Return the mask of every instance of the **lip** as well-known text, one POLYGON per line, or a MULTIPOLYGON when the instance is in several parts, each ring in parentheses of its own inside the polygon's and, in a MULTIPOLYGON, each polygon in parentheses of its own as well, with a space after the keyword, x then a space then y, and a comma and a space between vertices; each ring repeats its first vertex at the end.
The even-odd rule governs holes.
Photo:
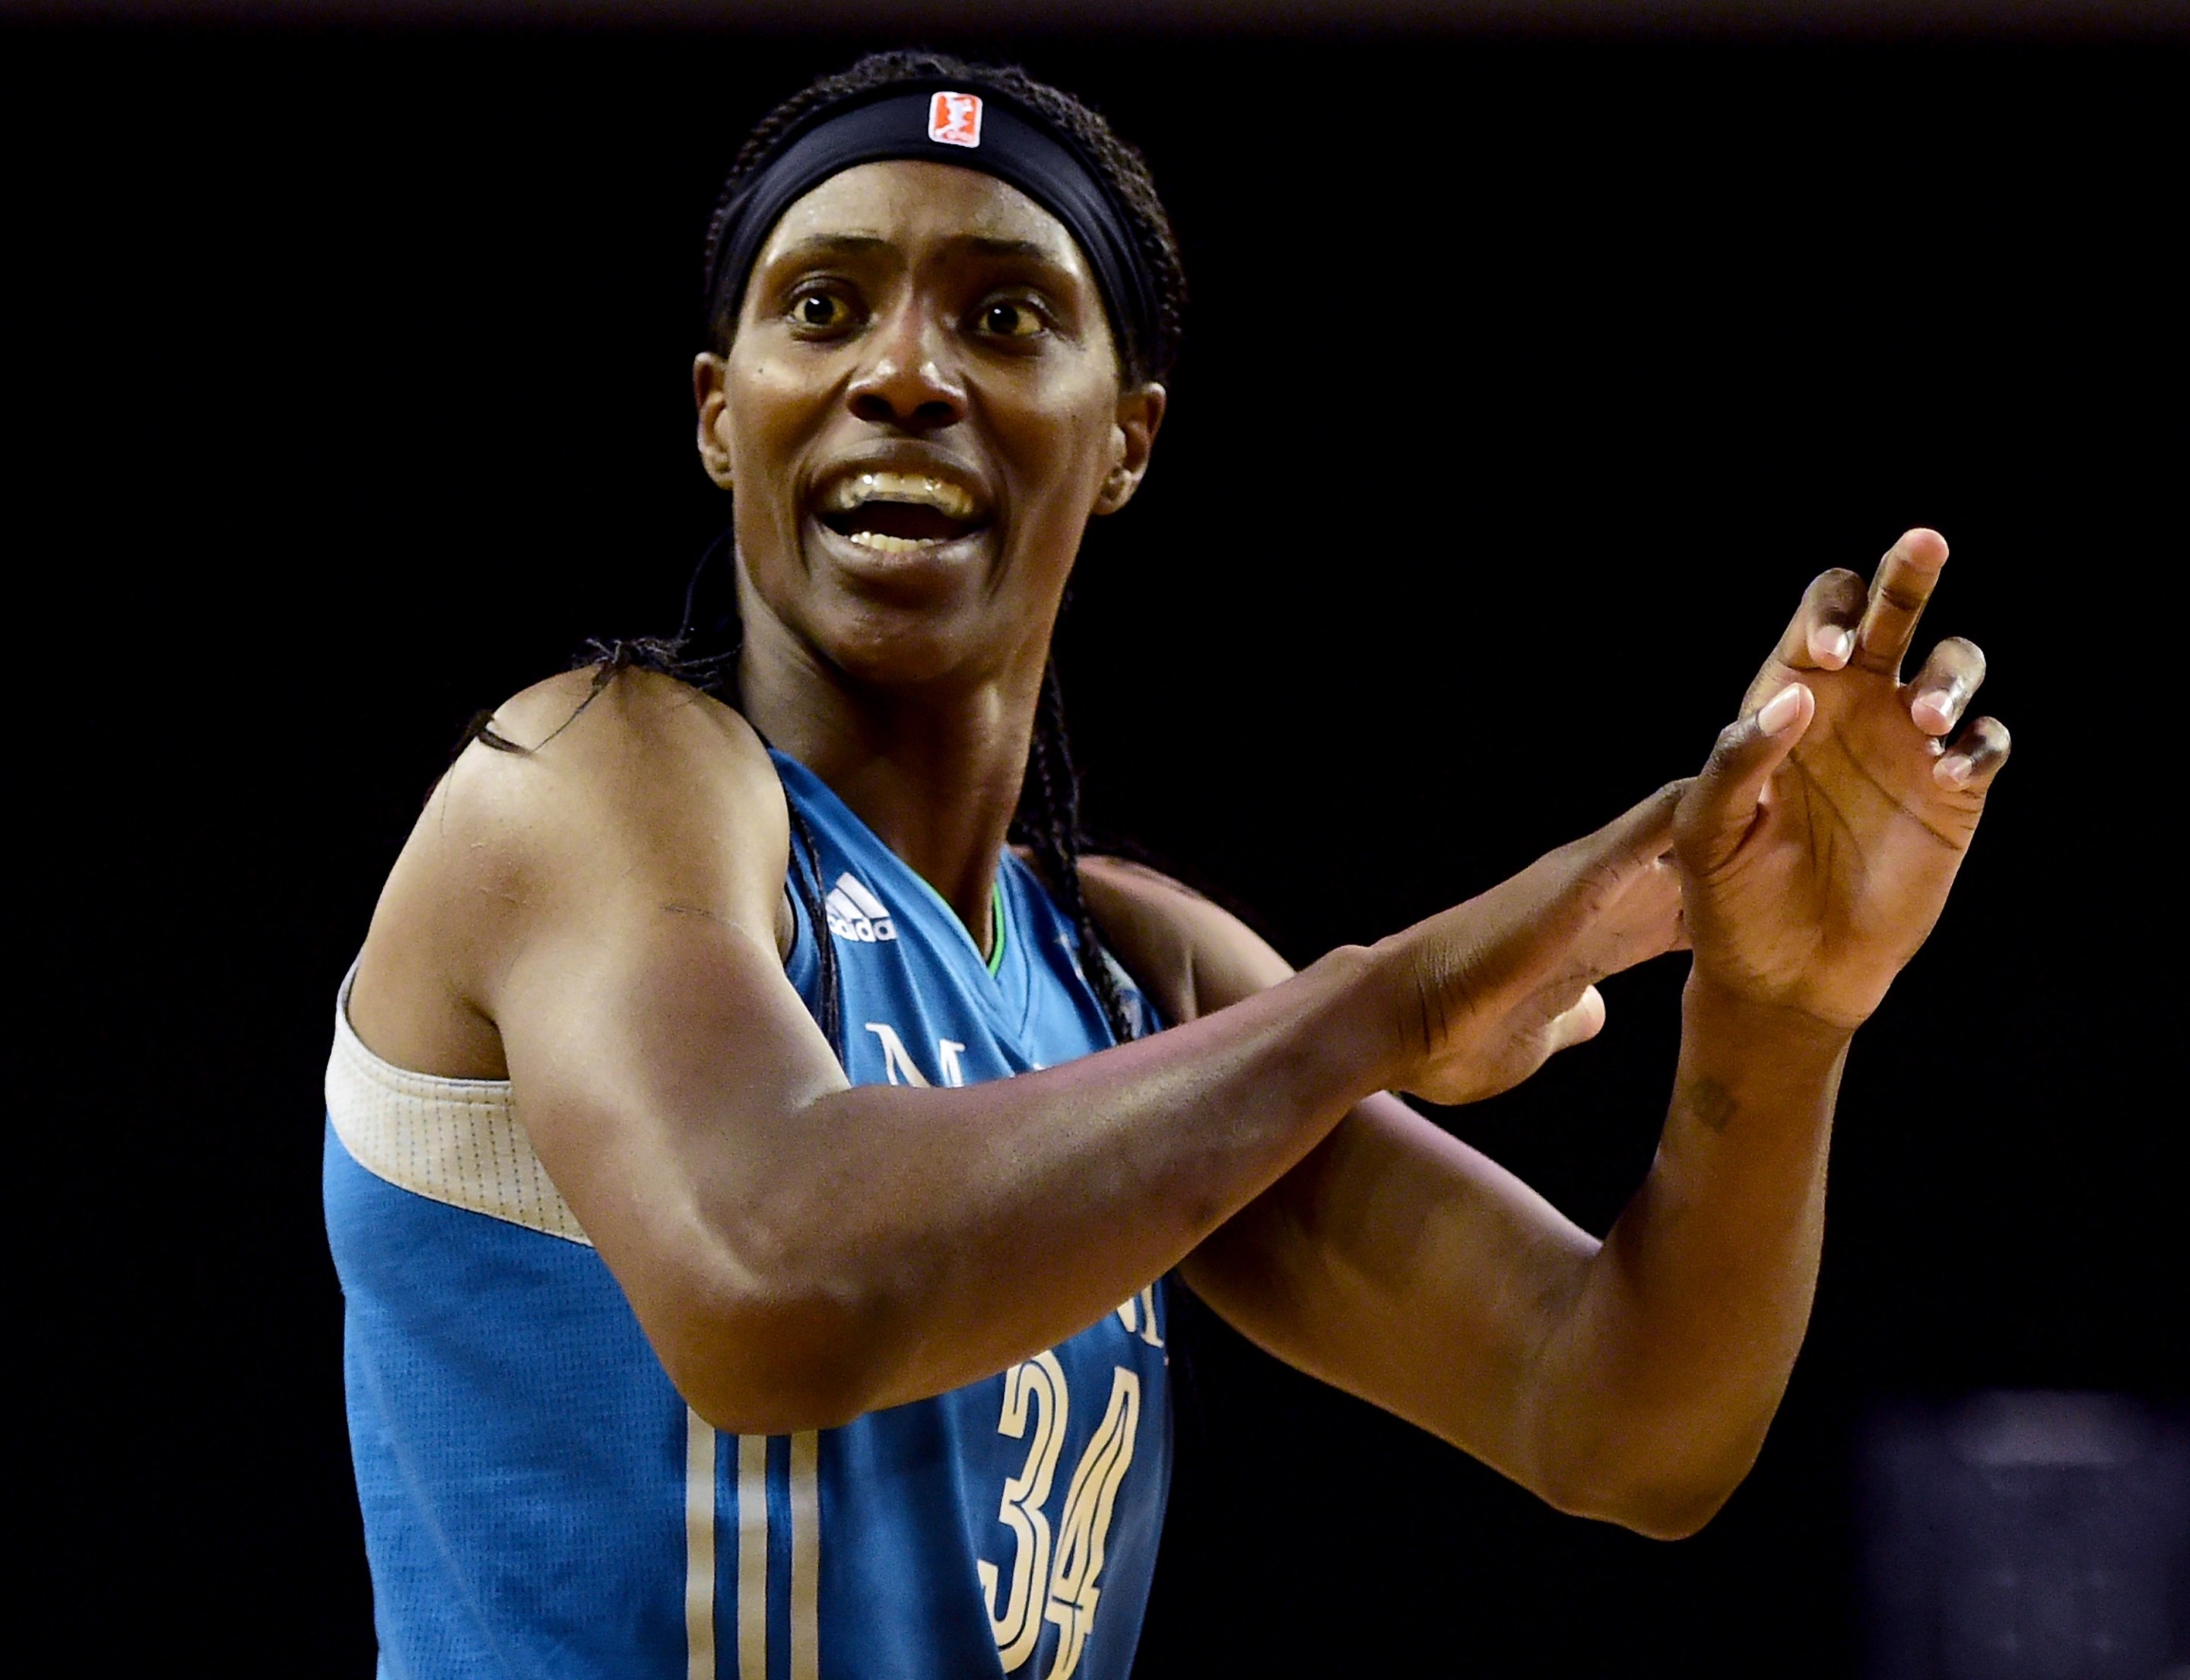
MULTIPOLYGON (((912 582, 924 576, 933 576, 980 565, 990 551, 995 528, 990 525, 979 525, 959 537, 924 545, 915 550, 891 554, 861 546, 831 529, 810 510, 801 519, 808 541, 820 548, 837 568, 868 579, 912 582)), ((919 470, 892 467, 885 470, 919 470)))
POLYGON ((836 483, 860 474, 887 472, 933 477, 955 484, 973 498, 977 525, 967 536, 936 546, 939 550, 957 548, 990 528, 995 523, 997 498, 995 487, 986 474, 945 451, 912 440, 894 440, 855 450, 830 463, 808 485, 803 501, 805 518, 817 524, 825 494, 836 483))

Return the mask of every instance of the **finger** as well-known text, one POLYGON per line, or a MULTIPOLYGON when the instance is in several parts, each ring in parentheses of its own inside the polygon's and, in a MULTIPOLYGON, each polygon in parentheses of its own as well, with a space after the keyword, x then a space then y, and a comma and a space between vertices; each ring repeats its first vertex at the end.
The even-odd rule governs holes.
POLYGON ((1561 850, 1575 854, 1574 860, 1582 870, 1611 865, 1626 874, 1649 867, 1667 852, 1672 838, 1674 814, 1688 783, 1684 780, 1665 784, 1597 831, 1561 850))
POLYGON ((1684 946, 1680 878, 1672 859, 1660 855, 1634 873, 1614 900, 1607 905, 1592 933, 1581 943, 1580 954, 1585 978, 1597 981, 1684 946))
POLYGON ((1866 587, 1860 575, 1843 567, 1824 572, 1812 581, 1762 674, 1770 676, 1775 665, 1784 669, 1839 670, 1847 663, 1866 605, 1866 587))
POLYGON ((1564 924, 1569 934, 1594 922, 1642 874, 1651 869, 1672 843, 1674 817, 1687 783, 1668 783, 1598 830, 1550 854, 1546 860, 1557 873, 1547 919, 1564 924))
POLYGON ((1449 914, 1466 918, 1478 928, 1458 949, 1467 953, 1472 985, 1484 992, 1518 986, 1533 991, 1546 975, 1570 965, 1575 942, 1595 928, 1607 906, 1617 900, 1638 872, 1649 867, 1671 843, 1673 817, 1687 784, 1682 781, 1661 788, 1597 831, 1547 854, 1527 869, 1449 914))
POLYGON ((1857 635, 1854 662, 1866 670, 1897 672, 1949 553, 1944 540, 1935 531, 1918 527, 1905 533, 1883 557, 1871 585, 1867 608, 1857 635))
POLYGON ((1576 1002, 1546 1023, 1543 1041, 1547 1056, 1592 1039, 1602 1030, 1606 1020, 1606 1005, 1596 985, 1586 986, 1576 1002))
POLYGON ((1756 712, 1722 730, 1705 766, 1681 803, 1675 823, 1686 861, 1707 871, 1726 860, 1754 823, 1757 807, 1770 778, 1815 717, 1816 698, 1807 685, 1798 683, 1784 687, 1756 712))
POLYGON ((1975 644, 1961 638, 1949 638, 1934 648, 1916 677, 1909 684, 1911 718, 1925 734, 1939 738, 1949 735, 1960 720, 1967 704, 1984 679, 1986 668, 1983 653, 1975 644))
POLYGON ((2008 757, 2011 743, 2007 728, 1996 718, 1983 716, 1972 724, 1951 748, 1933 765, 1934 780, 1947 789, 1983 796, 2008 757))

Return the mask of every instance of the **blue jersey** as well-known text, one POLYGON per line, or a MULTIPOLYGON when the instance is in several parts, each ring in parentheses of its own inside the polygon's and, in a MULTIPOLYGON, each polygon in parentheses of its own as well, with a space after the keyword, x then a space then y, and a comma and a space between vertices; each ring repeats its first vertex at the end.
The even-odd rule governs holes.
MULTIPOLYGON (((644 1677, 645 1680, 962 1680, 978 1675, 1126 1680, 1149 1592, 1171 1468, 1164 1290, 1155 1284, 1065 1342, 987 1380, 828 1430, 770 1438, 720 1435, 684 1405, 607 1269, 526 1144, 508 1082, 445 1080, 394 1068, 366 1049, 346 1025, 346 989, 329 1070, 325 1193, 329 1233, 344 1293, 348 1404, 384 1677, 644 1677)), ((777 754, 785 792, 815 838, 827 926, 816 930, 800 907, 788 977, 819 1015, 819 938, 836 942, 846 1070, 854 1083, 956 1085, 1013 1076, 1104 1048, 1111 1036, 1075 958, 1072 928, 1024 866, 1005 855, 995 904, 998 948, 987 963, 953 912, 815 777, 777 754)))

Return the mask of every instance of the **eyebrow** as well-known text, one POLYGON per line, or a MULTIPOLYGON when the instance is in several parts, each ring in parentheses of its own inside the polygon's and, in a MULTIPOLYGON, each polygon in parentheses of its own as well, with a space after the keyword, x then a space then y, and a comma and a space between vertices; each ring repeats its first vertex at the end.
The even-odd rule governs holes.
POLYGON ((1009 240, 976 236, 950 241, 984 255, 1007 257, 1023 257, 1054 263, 1056 256, 1048 247, 1035 241, 1026 240, 1009 240))

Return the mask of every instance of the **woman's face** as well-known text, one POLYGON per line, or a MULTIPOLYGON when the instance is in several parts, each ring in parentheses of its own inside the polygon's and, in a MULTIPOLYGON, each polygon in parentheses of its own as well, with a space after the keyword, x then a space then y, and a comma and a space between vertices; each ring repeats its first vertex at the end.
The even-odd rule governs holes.
POLYGON ((1081 251, 1058 220, 1015 188, 971 170, 925 162, 887 162, 854 167, 819 185, 786 211, 754 263, 728 355, 702 355, 695 366, 701 454, 715 480, 735 490, 737 547, 757 604, 829 662, 863 682, 984 681, 1038 670, 1087 517, 1121 507, 1138 484, 1163 411, 1161 386, 1125 389, 1099 292, 1081 251))

